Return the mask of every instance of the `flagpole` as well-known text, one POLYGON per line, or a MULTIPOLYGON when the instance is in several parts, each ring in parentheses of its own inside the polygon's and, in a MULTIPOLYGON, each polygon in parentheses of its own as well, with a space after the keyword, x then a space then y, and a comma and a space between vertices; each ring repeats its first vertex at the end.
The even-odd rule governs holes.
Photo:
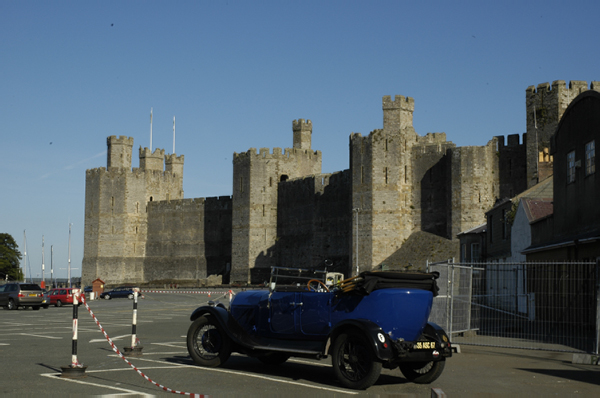
POLYGON ((151 107, 150 120, 150 153, 152 153, 152 116, 153 110, 151 107))

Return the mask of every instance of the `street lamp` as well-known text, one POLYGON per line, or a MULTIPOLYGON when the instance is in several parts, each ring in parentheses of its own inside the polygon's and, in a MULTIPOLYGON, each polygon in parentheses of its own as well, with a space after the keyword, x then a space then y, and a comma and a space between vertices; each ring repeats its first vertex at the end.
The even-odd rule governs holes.
POLYGON ((358 213, 360 212, 360 208, 354 208, 351 210, 355 213, 356 223, 356 276, 360 275, 359 274, 359 268, 358 257, 359 252, 358 239, 358 213))

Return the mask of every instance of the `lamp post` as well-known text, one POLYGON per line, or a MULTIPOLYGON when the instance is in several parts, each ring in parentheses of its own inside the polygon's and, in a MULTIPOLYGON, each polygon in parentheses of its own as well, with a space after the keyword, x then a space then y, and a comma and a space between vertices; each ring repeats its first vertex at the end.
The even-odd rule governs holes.
POLYGON ((358 213, 360 212, 360 208, 354 208, 351 210, 355 213, 356 225, 356 276, 360 275, 359 274, 359 264, 358 260, 359 256, 358 235, 358 213))

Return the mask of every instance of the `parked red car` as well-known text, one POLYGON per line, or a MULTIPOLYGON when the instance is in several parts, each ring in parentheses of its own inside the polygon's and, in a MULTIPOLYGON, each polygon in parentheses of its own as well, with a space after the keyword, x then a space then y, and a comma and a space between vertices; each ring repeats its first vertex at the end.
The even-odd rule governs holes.
POLYGON ((49 294, 50 300, 50 305, 53 305, 57 307, 61 307, 65 304, 73 304, 72 288, 56 288, 51 290, 49 294))

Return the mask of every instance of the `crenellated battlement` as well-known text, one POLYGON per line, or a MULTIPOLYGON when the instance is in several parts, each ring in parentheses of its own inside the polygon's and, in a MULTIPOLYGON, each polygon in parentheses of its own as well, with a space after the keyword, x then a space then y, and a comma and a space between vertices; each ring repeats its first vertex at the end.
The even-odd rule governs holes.
POLYGON ((139 156, 140 158, 145 157, 149 158, 150 157, 164 159, 165 154, 165 150, 163 149, 156 148, 153 153, 148 147, 146 147, 142 148, 140 145, 139 152, 139 156))
POLYGON ((401 95, 395 95, 394 100, 389 96, 383 96, 382 100, 383 110, 399 109, 411 111, 414 111, 414 98, 410 97, 406 97, 401 95))
POLYGON ((165 162, 166 164, 171 163, 184 163, 184 155, 177 156, 176 154, 167 154, 169 155, 165 155, 165 162))
POLYGON ((447 134, 443 132, 441 133, 433 132, 435 133, 428 133, 424 136, 417 136, 417 144, 430 144, 445 143, 447 140, 446 135, 447 134))
POLYGON ((312 120, 298 119, 297 120, 293 120, 292 125, 293 131, 302 130, 311 130, 312 132, 312 120))
POLYGON ((118 136, 112 135, 107 138, 107 144, 110 145, 124 145, 133 146, 134 141, 133 137, 122 136, 118 136))
POLYGON ((525 143, 526 134, 523 134, 523 141, 521 144, 520 139, 520 135, 518 134, 512 134, 507 136, 507 141, 505 145, 505 136, 501 136, 501 135, 493 137, 497 140, 498 148, 502 148, 507 147, 511 148, 516 147, 523 146, 525 143))
POLYGON ((305 149, 291 148, 286 148, 283 152, 281 147, 276 147, 271 150, 268 148, 261 148, 257 152, 257 148, 250 148, 248 151, 240 153, 234 152, 233 157, 233 162, 235 163, 250 160, 251 158, 269 160, 286 160, 294 158, 303 157, 310 159, 319 160, 322 155, 321 151, 314 151, 305 149))

